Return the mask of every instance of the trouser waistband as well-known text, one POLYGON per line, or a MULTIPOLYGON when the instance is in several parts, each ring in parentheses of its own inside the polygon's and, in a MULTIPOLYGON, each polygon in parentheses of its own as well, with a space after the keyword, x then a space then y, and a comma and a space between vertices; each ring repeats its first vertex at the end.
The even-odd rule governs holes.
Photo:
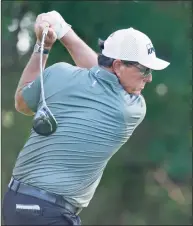
POLYGON ((50 192, 45 191, 45 190, 34 187, 23 183, 17 180, 12 177, 8 186, 11 190, 19 193, 35 197, 49 202, 57 205, 67 210, 76 215, 78 215, 82 210, 82 208, 79 208, 74 206, 65 200, 62 196, 54 194, 50 192))

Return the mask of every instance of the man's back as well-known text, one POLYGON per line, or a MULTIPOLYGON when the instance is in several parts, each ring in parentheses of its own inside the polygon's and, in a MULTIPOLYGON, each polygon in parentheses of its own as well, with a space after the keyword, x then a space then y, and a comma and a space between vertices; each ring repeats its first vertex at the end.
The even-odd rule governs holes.
MULTIPOLYGON (((144 117, 146 108, 144 100, 142 96, 129 95, 121 87, 116 76, 97 66, 90 70, 78 68, 66 63, 58 63, 47 69, 44 77, 44 81, 46 101, 48 106, 54 115, 58 123, 57 131, 52 136, 46 137, 40 136, 32 130, 30 137, 19 155, 13 172, 13 176, 23 182, 46 190, 55 193, 63 195, 65 199, 77 206, 87 206, 101 178, 104 169, 108 161, 112 156, 128 139, 136 127, 144 117)), ((24 90, 23 95, 26 102, 32 104, 31 108, 38 109, 41 105, 41 100, 37 106, 37 100, 40 95, 40 83, 37 81, 31 85, 33 89, 29 87, 24 90)))

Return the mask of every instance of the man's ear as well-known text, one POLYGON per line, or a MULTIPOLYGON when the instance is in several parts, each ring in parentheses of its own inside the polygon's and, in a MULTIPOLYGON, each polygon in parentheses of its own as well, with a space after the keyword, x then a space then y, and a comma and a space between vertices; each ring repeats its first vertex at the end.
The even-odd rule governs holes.
POLYGON ((112 68, 114 72, 117 76, 118 77, 120 77, 121 73, 121 60, 117 60, 117 59, 113 61, 112 68))

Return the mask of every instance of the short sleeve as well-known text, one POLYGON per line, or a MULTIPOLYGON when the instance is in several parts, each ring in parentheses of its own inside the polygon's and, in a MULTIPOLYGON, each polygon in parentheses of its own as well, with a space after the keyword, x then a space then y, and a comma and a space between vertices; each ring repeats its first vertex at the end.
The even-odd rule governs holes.
MULTIPOLYGON (((34 112, 36 112, 37 111, 40 100, 41 90, 40 76, 38 76, 34 81, 26 85, 22 90, 22 97, 23 97, 25 102, 30 109, 31 110, 34 112)), ((57 74, 62 72, 64 74, 65 71, 69 73, 65 73, 67 74, 73 74, 68 72, 75 70, 73 66, 67 63, 60 62, 60 63, 53 64, 53 65, 45 69, 43 73, 43 77, 44 83, 47 79, 51 79, 50 81, 52 81, 52 75, 57 74), (73 69, 70 69, 71 68, 73 69)), ((44 84, 44 88, 46 88, 45 83, 44 84)), ((54 78, 56 77, 55 75, 54 78)))
MULTIPOLYGON (((38 111, 37 110, 40 99, 41 91, 40 76, 38 76, 35 80, 30 83, 28 83, 24 88, 23 86, 22 93, 22 97, 23 97, 25 102, 30 109, 31 110, 34 112, 38 111)), ((49 72, 49 68, 48 68, 44 71, 43 75, 43 79, 45 79, 49 72)))

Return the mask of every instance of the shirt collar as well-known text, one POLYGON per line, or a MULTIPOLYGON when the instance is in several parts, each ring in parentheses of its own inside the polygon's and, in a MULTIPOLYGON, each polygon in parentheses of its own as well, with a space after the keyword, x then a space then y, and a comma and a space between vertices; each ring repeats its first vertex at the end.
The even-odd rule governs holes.
POLYGON ((117 77, 117 76, 109 71, 108 71, 103 68, 99 66, 95 66, 91 68, 90 71, 92 72, 93 76, 104 81, 108 83, 113 84, 119 87, 121 87, 121 86, 117 77))

